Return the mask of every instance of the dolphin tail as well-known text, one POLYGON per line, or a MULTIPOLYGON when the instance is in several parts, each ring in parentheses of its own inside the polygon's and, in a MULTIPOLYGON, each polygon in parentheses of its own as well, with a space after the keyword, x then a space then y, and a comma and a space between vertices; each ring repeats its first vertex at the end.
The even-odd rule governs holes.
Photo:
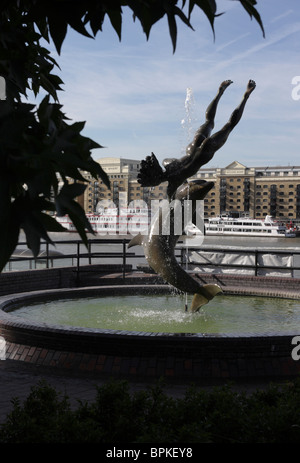
POLYGON ((128 248, 138 245, 142 245, 143 236, 139 233, 138 235, 134 236, 128 244, 128 248))
POLYGON ((190 311, 194 312, 198 311, 201 307, 202 306, 206 304, 218 294, 222 292, 222 289, 217 285, 204 285, 202 288, 204 289, 203 293, 195 293, 192 302, 190 309, 190 311))

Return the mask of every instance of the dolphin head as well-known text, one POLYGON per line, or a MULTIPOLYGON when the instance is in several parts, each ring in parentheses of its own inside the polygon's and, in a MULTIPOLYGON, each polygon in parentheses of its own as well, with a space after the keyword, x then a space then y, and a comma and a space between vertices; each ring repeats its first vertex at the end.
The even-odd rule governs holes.
POLYGON ((192 180, 192 181, 185 183, 178 188, 176 192, 175 199, 182 200, 188 199, 193 200, 201 200, 205 198, 208 193, 214 186, 214 182, 208 182, 204 180, 192 180))

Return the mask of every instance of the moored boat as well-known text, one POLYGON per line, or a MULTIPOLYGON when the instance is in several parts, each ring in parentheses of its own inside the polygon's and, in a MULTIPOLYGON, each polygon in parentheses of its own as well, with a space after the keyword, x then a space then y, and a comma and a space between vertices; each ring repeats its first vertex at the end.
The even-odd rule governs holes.
POLYGON ((286 237, 287 227, 281 222, 275 221, 271 216, 267 215, 264 219, 252 219, 247 217, 241 218, 235 218, 226 216, 222 216, 214 218, 210 218, 205 224, 205 231, 206 235, 230 235, 268 237, 286 237))
MULTIPOLYGON (((106 208, 97 213, 87 213, 86 216, 89 221, 94 232, 101 234, 137 234, 147 228, 149 223, 148 214, 148 209, 120 208, 120 212, 118 208, 106 208)), ((68 215, 60 217, 56 216, 56 220, 69 232, 77 232, 76 228, 68 215)))

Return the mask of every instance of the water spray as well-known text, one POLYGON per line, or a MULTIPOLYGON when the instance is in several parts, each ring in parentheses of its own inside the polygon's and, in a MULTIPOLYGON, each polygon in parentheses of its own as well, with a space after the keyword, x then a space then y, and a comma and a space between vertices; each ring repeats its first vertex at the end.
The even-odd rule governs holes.
MULTIPOLYGON (((188 87, 186 91, 185 108, 185 118, 181 122, 182 128, 184 129, 187 140, 187 144, 189 143, 191 136, 193 132, 193 117, 194 101, 192 89, 188 87)), ((188 273, 188 246, 186 246, 185 253, 185 258, 186 270, 188 273)), ((188 310, 188 294, 186 291, 185 296, 185 312, 189 311, 188 310)), ((189 208, 189 185, 188 187, 188 195, 187 200, 188 198, 187 204, 189 208)), ((189 217, 189 213, 187 213, 187 217, 189 217)))

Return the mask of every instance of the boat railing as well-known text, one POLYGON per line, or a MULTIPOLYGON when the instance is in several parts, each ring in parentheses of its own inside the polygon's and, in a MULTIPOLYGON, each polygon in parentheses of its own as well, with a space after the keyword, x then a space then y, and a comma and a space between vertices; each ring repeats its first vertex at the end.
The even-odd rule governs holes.
MULTIPOLYGON (((112 272, 122 272, 124 279, 129 266, 132 272, 138 272, 141 267, 148 268, 142 247, 132 248, 133 252, 127 248, 130 238, 104 238, 102 239, 89 239, 86 247, 81 240, 70 240, 54 241, 55 247, 46 242, 41 243, 41 251, 37 257, 33 257, 24 242, 19 243, 14 253, 2 272, 19 271, 58 267, 73 267, 77 274, 88 271, 99 271, 99 267, 110 265, 112 272), (64 248, 63 253, 58 250, 64 248)), ((253 275, 259 275, 274 271, 288 274, 287 276, 300 278, 300 250, 292 248, 278 249, 269 248, 249 249, 242 247, 236 247, 224 248, 220 251, 217 247, 204 246, 187 248, 183 242, 179 242, 175 251, 175 255, 179 263, 188 271, 192 273, 197 272, 197 268, 209 268, 212 273, 217 269, 221 272, 240 273, 250 270, 253 275), (210 254, 225 256, 224 260, 220 259, 217 261, 212 258, 202 258, 210 254), (192 259, 197 253, 200 257, 200 261, 196 262, 192 259), (243 255, 245 260, 235 258, 243 255), (234 257, 229 260, 228 256, 234 257), (275 262, 274 255, 278 261, 275 262)))

